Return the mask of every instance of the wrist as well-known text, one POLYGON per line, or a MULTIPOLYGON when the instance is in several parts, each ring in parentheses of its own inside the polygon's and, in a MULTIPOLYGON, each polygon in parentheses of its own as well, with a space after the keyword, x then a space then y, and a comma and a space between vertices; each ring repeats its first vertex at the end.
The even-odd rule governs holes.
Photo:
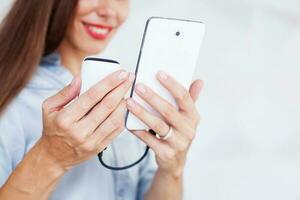
POLYGON ((8 194, 17 196, 21 199, 37 197, 33 199, 41 199, 42 196, 50 194, 53 190, 58 182, 65 172, 65 170, 56 163, 48 154, 46 148, 47 147, 42 139, 40 139, 25 156, 23 160, 21 161, 13 172, 4 186, 3 190, 8 194))
POLYGON ((182 179, 183 175, 183 169, 170 170, 159 168, 158 167, 157 173, 158 175, 163 177, 167 179, 180 180, 182 179))
POLYGON ((51 147, 47 141, 42 137, 37 143, 37 145, 36 145, 39 150, 39 156, 42 161, 41 164, 46 166, 49 170, 49 171, 53 172, 53 176, 55 177, 59 177, 63 175, 67 170, 64 166, 62 166, 58 160, 50 153, 51 151, 49 150, 51 147))

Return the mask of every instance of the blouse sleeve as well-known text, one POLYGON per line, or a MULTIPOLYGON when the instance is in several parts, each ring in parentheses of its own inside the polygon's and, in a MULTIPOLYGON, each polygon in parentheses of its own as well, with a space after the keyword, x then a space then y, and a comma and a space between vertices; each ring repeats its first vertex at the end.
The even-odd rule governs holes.
POLYGON ((20 116, 16 109, 16 105, 12 102, 0 116, 0 188, 4 184, 12 172, 16 167, 18 163, 22 160, 24 154, 25 148, 25 143, 23 130, 22 126, 20 122, 20 116))

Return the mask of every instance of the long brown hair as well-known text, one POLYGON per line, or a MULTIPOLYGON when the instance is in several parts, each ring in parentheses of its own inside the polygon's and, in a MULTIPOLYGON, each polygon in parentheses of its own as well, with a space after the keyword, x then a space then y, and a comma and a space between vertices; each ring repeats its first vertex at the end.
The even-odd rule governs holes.
POLYGON ((30 79, 36 68, 42 56, 49 54, 56 50, 64 37, 68 26, 72 18, 78 0, 15 0, 14 4, 0 25, 0 114, 19 92, 23 89, 30 79))

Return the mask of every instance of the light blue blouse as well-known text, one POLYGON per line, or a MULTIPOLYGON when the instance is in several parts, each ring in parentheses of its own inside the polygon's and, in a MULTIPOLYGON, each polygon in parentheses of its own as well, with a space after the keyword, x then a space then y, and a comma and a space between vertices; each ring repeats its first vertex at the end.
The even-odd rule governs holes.
MULTIPOLYGON (((42 117, 41 106, 43 101, 48 97, 56 93, 71 81, 73 77, 71 73, 61 65, 59 54, 53 53, 43 58, 38 67, 31 80, 16 98, 10 104, 5 111, 0 117, 0 185, 1 187, 18 164, 41 136, 42 130, 42 117)), ((148 190, 150 186, 157 167, 155 163, 153 152, 151 151, 142 163, 130 169, 121 171, 111 171, 101 166, 96 156, 89 160, 73 168, 62 177, 50 199, 57 200, 125 200, 143 199, 143 194, 148 190)), ((128 131, 117 138, 117 150, 125 153, 110 157, 120 164, 128 162, 129 157, 139 156, 143 151, 141 142, 128 135, 128 131)))

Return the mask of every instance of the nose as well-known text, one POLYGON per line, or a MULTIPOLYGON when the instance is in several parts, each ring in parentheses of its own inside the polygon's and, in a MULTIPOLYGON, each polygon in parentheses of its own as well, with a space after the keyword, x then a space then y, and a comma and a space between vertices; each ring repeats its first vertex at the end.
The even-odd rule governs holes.
POLYGON ((101 17, 106 18, 115 17, 117 15, 116 10, 115 10, 113 5, 115 0, 98 0, 97 14, 101 17))

